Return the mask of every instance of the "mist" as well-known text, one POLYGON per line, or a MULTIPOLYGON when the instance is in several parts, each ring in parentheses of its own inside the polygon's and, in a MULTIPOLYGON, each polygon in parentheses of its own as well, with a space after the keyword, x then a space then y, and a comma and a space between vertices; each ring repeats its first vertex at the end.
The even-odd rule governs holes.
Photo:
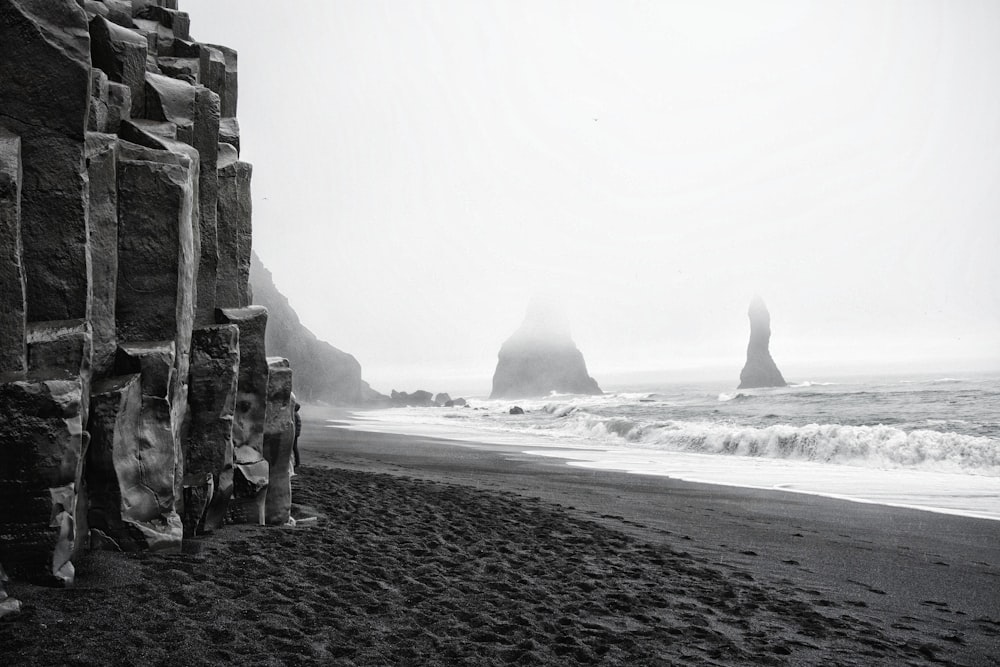
POLYGON ((717 379, 736 385, 747 349, 749 299, 761 295, 771 313, 771 353, 789 381, 852 373, 988 370, 1000 368, 1000 150, 1000 4, 992 2, 629 2, 297 2, 281 10, 258 0, 184 0, 197 39, 239 49, 242 158, 254 164, 254 248, 301 318, 316 335, 355 355, 373 388, 487 389, 500 346, 520 325, 534 295, 555 297, 591 373, 606 389, 616 378, 717 379))

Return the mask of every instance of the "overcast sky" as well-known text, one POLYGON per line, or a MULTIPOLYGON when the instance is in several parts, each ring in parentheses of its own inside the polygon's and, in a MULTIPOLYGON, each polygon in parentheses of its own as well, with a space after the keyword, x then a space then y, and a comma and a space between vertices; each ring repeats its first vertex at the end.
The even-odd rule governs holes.
POLYGON ((746 352, 749 299, 760 293, 772 313, 772 354, 788 379, 817 379, 836 370, 1000 368, 1000 1, 584 2, 501 2, 182 0, 196 39, 238 48, 243 159, 254 163, 254 248, 312 332, 360 359, 366 377, 380 391, 477 385, 487 392, 500 344, 519 326, 532 295, 555 295, 564 306, 576 341, 597 381, 626 371, 663 370, 680 380, 706 368, 736 383, 746 352))

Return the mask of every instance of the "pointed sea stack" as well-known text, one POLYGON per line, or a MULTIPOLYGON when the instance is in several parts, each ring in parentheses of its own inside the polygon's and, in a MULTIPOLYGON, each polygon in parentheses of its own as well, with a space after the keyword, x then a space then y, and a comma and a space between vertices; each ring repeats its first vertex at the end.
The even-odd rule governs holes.
POLYGON ((535 302, 530 306, 523 325, 502 345, 497 362, 490 399, 541 396, 545 396, 554 391, 564 393, 599 395, 603 393, 594 379, 589 376, 583 356, 571 338, 568 327, 562 318, 535 302))
POLYGON ((787 384, 772 358, 769 351, 770 327, 770 318, 769 313, 762 299, 757 295, 751 302, 748 312, 751 325, 751 332, 747 352, 747 361, 740 375, 740 384, 738 388, 782 387, 787 384))

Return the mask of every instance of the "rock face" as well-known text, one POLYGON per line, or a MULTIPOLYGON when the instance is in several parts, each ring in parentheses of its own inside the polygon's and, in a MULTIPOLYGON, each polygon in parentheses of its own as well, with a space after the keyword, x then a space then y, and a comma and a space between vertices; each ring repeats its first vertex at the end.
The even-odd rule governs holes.
POLYGON ((361 378, 361 366, 354 357, 319 339, 303 326, 286 298, 275 287, 271 274, 263 265, 257 256, 253 255, 251 267, 250 282, 255 301, 268 308, 273 320, 268 326, 266 339, 268 354, 284 356, 296 370, 295 391, 299 400, 304 402, 321 401, 337 404, 355 405, 386 398, 373 390, 361 378))
POLYGON ((502 346, 498 356, 498 362, 493 378, 491 399, 544 396, 553 392, 598 395, 603 393, 594 379, 589 376, 583 356, 572 340, 568 327, 561 317, 550 307, 534 302, 529 309, 523 324, 502 346))
POLYGON ((232 49, 191 41, 189 17, 171 0, 0 0, 0 572, 57 586, 73 583, 73 555, 83 548, 179 550, 183 538, 220 527, 227 518, 264 523, 270 474, 276 491, 268 503, 280 523, 291 504, 286 451, 292 372, 287 362, 269 367, 265 349, 267 310, 250 304, 251 166, 238 160, 237 55, 232 49), (266 449, 265 422, 279 435, 280 447, 266 449))
POLYGON ((772 358, 769 351, 769 342, 771 333, 769 313, 762 299, 758 296, 752 300, 748 312, 751 328, 750 338, 747 350, 747 361, 741 372, 739 388, 781 387, 787 384, 772 358))

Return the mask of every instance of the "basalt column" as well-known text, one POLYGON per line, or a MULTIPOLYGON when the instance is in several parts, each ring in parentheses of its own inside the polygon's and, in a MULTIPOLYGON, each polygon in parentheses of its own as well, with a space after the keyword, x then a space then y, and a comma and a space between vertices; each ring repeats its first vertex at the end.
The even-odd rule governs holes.
POLYGON ((142 407, 141 379, 138 373, 103 380, 95 383, 92 392, 90 421, 88 428, 91 438, 87 453, 88 515, 92 547, 128 551, 138 550, 163 543, 161 536, 170 531, 154 530, 150 523, 160 521, 164 515, 157 503, 152 511, 146 511, 148 496, 142 492, 148 480, 143 479, 142 461, 149 462, 145 448, 151 442, 141 432, 140 411, 142 407))
POLYGON ((119 369, 119 373, 140 373, 142 377, 141 437, 147 444, 143 451, 156 460, 156 470, 143 463, 142 473, 150 476, 155 498, 147 498, 138 521, 151 522, 154 529, 179 544, 181 533, 179 514, 182 502, 183 458, 180 428, 186 413, 190 351, 194 317, 194 283, 196 264, 193 217, 196 209, 197 162, 184 154, 147 149, 121 143, 118 176, 119 226, 119 261, 116 324, 121 357, 134 360, 119 369))
MULTIPOLYGON (((199 258, 197 277, 196 320, 200 326, 213 323, 216 304, 217 268, 219 258, 217 216, 219 188, 218 159, 220 125, 220 102, 217 94, 205 86, 188 83, 189 76, 182 80, 149 73, 146 79, 146 118, 173 124, 175 139, 196 149, 199 157, 198 196, 198 216, 196 248, 199 258)), ((174 64, 185 59, 174 58, 169 61, 174 64)), ((192 63, 190 71, 197 71, 197 67, 192 63)), ((148 125, 144 128, 148 131, 154 130, 148 125)))
POLYGON ((189 426, 185 447, 184 496, 185 500, 184 527, 187 536, 221 527, 233 492, 234 476, 233 416, 235 408, 240 364, 240 331, 238 326, 230 324, 195 329, 193 337, 191 372, 189 395, 189 426))
POLYGON ((85 132, 90 108, 91 67, 90 62, 90 40, 86 17, 75 0, 0 0, 0 124, 20 137, 22 160, 21 220, 28 321, 50 321, 87 318, 89 309, 88 183, 84 147, 85 132))
POLYGON ((91 249, 92 300, 91 317, 94 356, 93 367, 96 376, 103 376, 111 371, 116 348, 115 307, 117 289, 118 265, 117 139, 113 134, 87 133, 86 146, 90 206, 88 235, 91 249))
POLYGON ((71 559, 81 544, 86 531, 85 509, 86 496, 80 489, 87 438, 85 432, 90 380, 91 340, 88 322, 84 320, 69 321, 29 323, 25 331, 28 372, 8 375, 0 384, 0 559, 14 575, 48 585, 66 585, 73 582, 75 571, 71 559))
POLYGON ((264 436, 264 454, 269 466, 269 483, 266 499, 265 515, 267 523, 281 525, 289 523, 291 506, 290 461, 295 436, 294 417, 294 403, 292 399, 292 370, 287 359, 272 356, 268 361, 269 372, 267 388, 267 403, 264 436))
POLYGON ((88 441, 85 433, 90 385, 91 339, 88 321, 82 320, 28 323, 25 333, 28 373, 0 384, 0 559, 11 573, 46 585, 66 585, 73 582, 75 571, 71 558, 82 544, 86 529, 86 496, 81 489, 83 463, 88 441))
POLYGON ((12 575, 45 584, 64 585, 72 583, 75 573, 71 559, 75 546, 76 485, 80 475, 84 445, 81 403, 82 384, 80 378, 43 380, 18 380, 0 383, 0 474, 0 560, 12 575))
POLYGON ((20 212, 21 174, 21 161, 20 138, 0 127, 0 375, 11 372, 23 372, 26 368, 25 328, 26 316, 25 282, 22 264, 22 250, 20 212))
MULTIPOLYGON (((93 428, 103 428, 103 449, 95 453, 114 468, 115 479, 104 479, 102 486, 110 487, 101 496, 112 500, 117 493, 121 499, 120 519, 113 514, 111 501, 103 505, 108 522, 102 527, 117 544, 100 546, 126 549, 134 548, 178 549, 182 538, 182 526, 180 517, 182 457, 171 412, 171 389, 176 383, 176 355, 173 341, 154 343, 122 343, 117 354, 115 368, 118 377, 101 386, 104 410, 114 416, 105 415, 93 428), (138 401, 132 388, 122 384, 121 376, 138 376, 138 401), (133 422, 133 407, 137 402, 137 414, 133 422), (127 524, 124 531, 117 530, 123 523, 127 524)), ((90 482, 95 488, 98 484, 91 476, 90 482)))
POLYGON ((228 518, 234 522, 263 524, 265 520, 265 502, 269 477, 269 465, 264 456, 264 428, 266 416, 268 369, 265 347, 265 330, 267 323, 267 310, 258 306, 236 309, 219 309, 216 316, 220 324, 233 324, 239 328, 239 372, 233 425, 234 463, 234 490, 228 518))
POLYGON ((250 303, 249 278, 252 244, 252 214, 251 189, 252 165, 238 160, 235 148, 228 144, 221 144, 218 165, 219 177, 218 222, 219 249, 218 286, 216 296, 219 307, 225 308, 246 306, 250 303))
POLYGON ((0 373, 8 371, 0 380, 0 559, 11 574, 53 584, 71 583, 75 572, 70 558, 79 543, 77 533, 82 459, 86 446, 85 428, 90 366, 90 254, 88 234, 89 194, 84 142, 90 107, 91 72, 89 35, 85 15, 73 0, 0 0, 0 126, 0 248, 0 311, 4 317, 0 329, 0 373))

